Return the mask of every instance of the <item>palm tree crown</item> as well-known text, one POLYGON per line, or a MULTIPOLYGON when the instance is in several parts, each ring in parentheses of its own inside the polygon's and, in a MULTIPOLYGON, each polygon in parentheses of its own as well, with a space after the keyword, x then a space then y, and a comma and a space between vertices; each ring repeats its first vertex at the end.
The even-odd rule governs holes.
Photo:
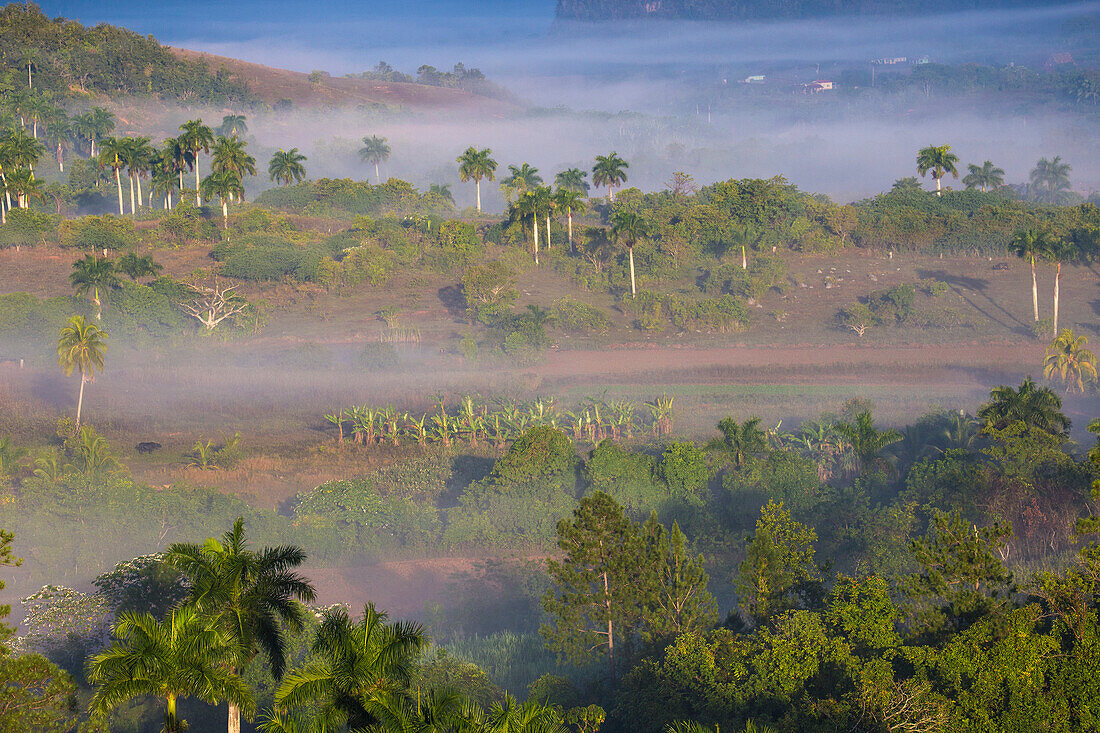
POLYGON ((630 164, 613 152, 606 156, 596 156, 596 162, 592 170, 593 174, 593 182, 598 186, 607 186, 610 201, 614 201, 614 189, 620 186, 628 180, 624 169, 628 169, 630 164))
POLYGON ((968 173, 962 180, 967 190, 980 189, 983 193, 990 189, 999 187, 1003 184, 1004 170, 995 166, 991 161, 987 160, 980 166, 973 164, 968 164, 968 173))
POLYGON ((362 138, 364 145, 359 151, 359 155, 361 160, 369 162, 374 165, 376 172, 376 183, 380 183, 380 176, 379 165, 390 158, 391 150, 386 138, 377 136, 371 136, 362 138))
POLYGON ((555 184, 558 189, 571 191, 586 196, 590 190, 590 186, 587 181, 587 172, 577 168, 570 168, 558 173, 555 178, 555 184))
POLYGON ((1096 356, 1087 347, 1088 339, 1085 335, 1077 336, 1071 329, 1065 328, 1054 340, 1048 348, 1044 364, 1044 376, 1049 379, 1058 378, 1065 384, 1066 392, 1084 392, 1087 385, 1097 381, 1097 365, 1096 356))
POLYGON ((1040 158, 1035 167, 1030 173, 1030 181, 1035 190, 1035 199, 1051 204, 1056 204, 1064 202, 1070 189, 1070 181, 1069 174, 1072 169, 1068 163, 1063 162, 1060 156, 1056 156, 1052 159, 1040 158))
POLYGON ((457 158, 460 179, 464 182, 474 179, 477 192, 477 211, 481 211, 480 185, 481 179, 494 180, 497 163, 491 156, 491 150, 487 148, 479 150, 474 147, 470 147, 457 158))
POLYGON ((1039 386, 1028 376, 1018 389, 1003 385, 993 388, 990 394, 990 400, 979 409, 977 416, 983 422, 986 429, 1003 430, 1014 422, 1022 422, 1029 426, 1043 430, 1055 436, 1062 436, 1068 434, 1071 423, 1062 411, 1062 400, 1049 388, 1039 386))
POLYGON ((723 461, 739 468, 743 467, 752 456, 764 452, 768 447, 766 433, 760 428, 761 418, 752 417, 739 424, 730 416, 720 421, 717 426, 723 437, 713 439, 706 444, 705 450, 723 461))
POLYGON ((917 158, 917 173, 924 177, 930 170, 936 183, 937 196, 941 194, 941 180, 948 172, 957 179, 959 175, 956 165, 959 161, 958 156, 951 152, 951 145, 944 145, 940 146, 929 146, 919 150, 917 158))
POLYGON ((501 186, 506 198, 510 202, 521 197, 526 193, 533 190, 542 184, 543 180, 538 173, 538 169, 525 162, 520 166, 508 165, 510 175, 501 181, 501 186))
POLYGON ((289 150, 279 150, 273 155, 268 167, 269 176, 272 181, 277 181, 286 187, 296 181, 301 182, 305 177, 306 173, 303 162, 307 160, 306 156, 300 154, 296 147, 289 150))

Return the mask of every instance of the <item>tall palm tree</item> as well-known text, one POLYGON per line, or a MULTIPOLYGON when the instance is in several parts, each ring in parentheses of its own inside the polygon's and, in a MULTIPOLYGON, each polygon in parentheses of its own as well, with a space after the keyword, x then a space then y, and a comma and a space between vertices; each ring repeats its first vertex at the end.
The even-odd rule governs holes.
POLYGON ((626 211, 618 211, 611 217, 612 232, 615 242, 624 242, 628 250, 632 297, 636 298, 635 268, 634 264, 633 249, 638 239, 647 235, 647 227, 645 221, 637 213, 626 211))
POLYGON ((1003 385, 993 388, 990 393, 990 400, 979 408, 977 415, 987 430, 1001 430, 1018 421, 1056 436, 1065 436, 1070 428, 1070 421, 1062 411, 1062 400, 1049 388, 1039 386, 1028 376, 1018 389, 1003 385))
POLYGON ((222 123, 216 132, 222 136, 235 138, 248 132, 248 128, 245 115, 241 114, 232 114, 223 116, 222 123))
POLYGON ((126 154, 126 160, 128 171, 131 181, 131 213, 136 216, 136 208, 142 205, 143 197, 141 187, 141 179, 151 171, 157 151, 152 145, 149 137, 138 136, 127 139, 126 154), (136 204, 135 201, 135 183, 136 185, 136 204))
POLYGON ((73 118, 73 133, 89 143, 89 157, 94 159, 97 155, 96 148, 98 141, 107 136, 113 131, 118 120, 112 112, 100 107, 95 107, 73 118))
POLYGON ((343 607, 326 611, 312 648, 314 661, 286 676, 276 692, 275 701, 280 708, 290 710, 309 704, 319 705, 321 719, 329 720, 336 716, 343 717, 349 730, 366 729, 378 722, 377 707, 389 697, 406 693, 415 660, 427 643, 423 629, 417 624, 402 622, 390 623, 386 614, 367 603, 361 620, 353 621, 343 607))
POLYGON ((235 195, 243 199, 244 191, 240 178, 235 172, 224 171, 220 172, 213 172, 201 181, 200 188, 202 194, 206 199, 219 198, 223 213, 223 228, 228 229, 228 203, 235 195))
POLYGON ((747 271, 747 247, 752 246, 757 242, 758 234, 752 227, 747 224, 742 224, 731 229, 729 235, 729 240, 732 245, 740 248, 742 257, 742 269, 747 271))
MULTIPOLYGON (((313 602, 316 593, 307 579, 294 571, 305 561, 306 554, 298 547, 282 546, 255 551, 248 549, 243 520, 238 518, 230 531, 226 532, 220 541, 212 538, 201 544, 176 543, 169 547, 164 561, 182 572, 191 581, 191 602, 202 612, 213 619, 238 653, 228 665, 233 674, 241 674, 258 654, 263 652, 269 662, 275 679, 281 680, 286 667, 285 629, 300 633, 308 612, 296 601, 313 602)), ((240 710, 230 701, 228 717, 228 733, 238 733, 240 729, 240 710)))
POLYGON ((1047 256, 1051 249, 1049 235, 1041 230, 1031 229, 1026 229, 1015 232, 1011 244, 1017 256, 1028 259, 1031 267, 1033 299, 1033 314, 1035 322, 1039 322, 1039 316, 1035 262, 1037 256, 1042 257, 1047 256))
POLYGON ((1072 169, 1068 163, 1063 162, 1060 156, 1056 156, 1052 159, 1040 158, 1035 167, 1030 173, 1029 178, 1036 191, 1035 199, 1051 204, 1057 204, 1063 202, 1070 189, 1070 180, 1069 175, 1072 169))
POLYGON ((80 425, 83 397, 85 384, 93 378, 95 373, 104 369, 107 333, 94 324, 88 323, 83 316, 74 316, 69 321, 67 326, 61 329, 57 349, 59 365, 66 376, 70 376, 74 370, 79 371, 81 379, 76 416, 76 427, 80 425))
POLYGON ((594 184, 598 186, 607 186, 609 195, 609 201, 614 201, 614 189, 620 186, 628 180, 625 171, 630 166, 625 160, 618 156, 615 151, 606 156, 596 156, 596 162, 592 170, 594 184))
POLYGON ((1048 379, 1052 379, 1056 376, 1064 382, 1067 393, 1074 391, 1084 392, 1086 384, 1093 383, 1097 380, 1097 364, 1096 357, 1091 350, 1087 349, 1088 339, 1086 335, 1076 336, 1072 330, 1066 327, 1054 340, 1048 348, 1044 364, 1044 376, 1048 379))
POLYGON ((193 168, 195 173, 196 195, 196 206, 201 206, 200 176, 199 174, 198 155, 200 151, 208 153, 215 140, 212 130, 202 123, 201 119, 186 121, 179 129, 183 134, 178 137, 181 147, 190 154, 189 163, 193 168))
POLYGON ((52 106, 42 97, 36 94, 27 98, 24 103, 22 108, 25 115, 32 123, 32 137, 37 140, 38 124, 49 116, 52 106))
POLYGON ((510 175, 501 181, 501 189, 510 204, 514 196, 518 201, 518 199, 542 184, 542 178, 538 174, 538 169, 525 162, 520 166, 508 165, 510 175))
POLYGON ((1045 252, 1046 256, 1056 264, 1056 274, 1054 282, 1053 303, 1053 332, 1052 336, 1057 337, 1058 329, 1060 294, 1060 281, 1063 262, 1073 260, 1076 254, 1073 244, 1066 240, 1053 236, 1048 242, 1048 246, 1045 252))
POLYGON ((267 170, 271 181, 278 181, 281 185, 288 186, 294 182, 301 182, 305 177, 306 173, 303 162, 307 160, 306 156, 300 154, 297 148, 292 148, 288 151, 280 149, 272 157, 267 170))
POLYGON ((539 197, 532 191, 527 191, 519 196, 512 208, 513 215, 521 222, 528 218, 532 220, 533 242, 533 254, 536 267, 539 263, 539 224, 540 204, 539 197))
POLYGON ((716 426, 723 436, 710 440, 705 446, 705 451, 725 463, 741 468, 755 455, 766 451, 768 447, 767 436, 764 430, 760 427, 761 419, 754 416, 739 424, 731 417, 723 418, 716 426))
POLYGON ((38 161, 46 152, 45 146, 39 141, 22 130, 16 128, 8 131, 0 140, 0 144, 3 148, 6 156, 14 166, 27 168, 33 171, 38 161))
POLYGON ((166 138, 163 144, 163 157, 171 162, 171 168, 177 175, 182 199, 182 191, 184 187, 183 172, 194 165, 194 154, 185 146, 182 136, 174 138, 166 138))
POLYGON ((101 313, 102 307, 100 293, 118 287, 119 280, 113 263, 104 258, 98 258, 92 253, 73 263, 73 271, 70 275, 71 286, 75 289, 78 295, 85 295, 91 291, 93 295, 93 301, 97 307, 97 320, 101 320, 101 313))
POLYGON ((22 208, 29 208, 29 199, 33 198, 41 200, 43 195, 40 189, 41 183, 34 176, 32 171, 27 168, 16 168, 8 173, 6 179, 6 185, 10 192, 16 196, 17 205, 22 208))
POLYGON ((124 208, 120 174, 121 169, 126 165, 125 161, 128 152, 125 138, 110 137, 103 139, 98 160, 100 167, 110 167, 113 171, 117 189, 118 199, 119 216, 124 216, 124 208))
POLYGON ((968 191, 979 187, 982 192, 1003 185, 1004 170, 995 166, 991 161, 987 160, 980 166, 973 164, 968 164, 968 174, 961 180, 968 191))
POLYGON ((380 185, 380 175, 379 164, 389 159, 391 153, 391 149, 387 142, 387 138, 376 136, 371 136, 362 138, 364 145, 359 151, 359 156, 362 161, 370 162, 374 165, 376 173, 376 183, 380 185))
POLYGON ((491 150, 487 148, 479 150, 474 147, 470 147, 456 159, 459 164, 459 174, 461 181, 466 182, 470 180, 475 180, 477 211, 481 211, 480 183, 482 179, 494 180, 497 163, 491 156, 491 150))
POLYGON ((159 622, 150 614, 123 613, 114 627, 115 640, 111 646, 91 659, 87 678, 96 686, 89 708, 93 720, 104 720, 112 709, 134 698, 152 695, 165 700, 165 732, 174 733, 186 730, 186 724, 177 717, 176 703, 179 698, 193 697, 211 704, 226 701, 251 712, 253 705, 251 694, 242 681, 227 666, 237 652, 234 646, 206 617, 189 605, 172 611, 164 621, 159 622))
MULTIPOLYGON (((212 148, 212 171, 219 173, 229 172, 235 174, 242 182, 246 175, 256 175, 255 158, 245 151, 246 143, 235 138, 219 137, 212 148)), ((244 201, 244 195, 242 189, 241 200, 244 201)))
POLYGON ((586 210, 587 204, 583 194, 573 189, 559 187, 554 196, 554 203, 557 209, 565 211, 567 219, 567 230, 570 252, 574 252, 573 227, 573 213, 582 213, 586 210))
POLYGON ((881 461, 881 453, 886 447, 903 439, 902 433, 892 427, 882 431, 877 430, 874 426, 871 411, 864 411, 856 416, 855 421, 851 423, 839 422, 833 428, 835 432, 850 443, 853 451, 863 468, 868 468, 881 461))
POLYGON ((532 190, 537 200, 537 207, 541 216, 544 218, 546 226, 546 247, 549 251, 551 244, 551 238, 550 223, 552 214, 555 207, 555 201, 552 189, 548 186, 539 186, 532 190))
POLYGON ((169 155, 162 154, 158 159, 157 164, 153 167, 151 179, 151 195, 157 196, 163 200, 165 210, 171 210, 173 201, 172 196, 178 188, 178 175, 174 163, 169 155))
POLYGON ((581 169, 573 167, 565 170, 558 173, 555 178, 555 184, 558 189, 572 191, 587 197, 590 187, 587 181, 587 172, 581 169))
POLYGON ((959 161, 958 156, 951 152, 951 145, 944 145, 940 146, 930 146, 920 149, 917 156, 917 173, 923 177, 930 171, 936 183, 936 190, 937 196, 942 195, 941 186, 941 181, 944 176, 949 173, 955 178, 959 177, 956 165, 959 161))

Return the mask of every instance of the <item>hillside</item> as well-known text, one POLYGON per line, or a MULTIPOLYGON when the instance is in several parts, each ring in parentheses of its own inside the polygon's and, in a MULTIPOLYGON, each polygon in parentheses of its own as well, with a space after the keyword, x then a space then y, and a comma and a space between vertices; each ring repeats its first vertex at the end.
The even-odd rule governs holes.
POLYGON ((1064 4, 1047 0, 1028 2, 1021 0, 932 0, 918 4, 898 0, 558 0, 557 17, 562 20, 597 21, 649 18, 655 19, 724 20, 739 20, 785 18, 809 18, 842 15, 903 15, 972 10, 994 10, 1013 7, 1033 7, 1064 4))
POLYGON ((411 83, 378 81, 369 79, 334 77, 326 75, 318 82, 311 82, 309 74, 271 67, 218 55, 171 47, 170 52, 181 61, 205 63, 210 72, 246 86, 255 97, 273 107, 288 100, 297 107, 377 105, 432 110, 444 109, 496 114, 514 109, 513 105, 461 90, 411 83))

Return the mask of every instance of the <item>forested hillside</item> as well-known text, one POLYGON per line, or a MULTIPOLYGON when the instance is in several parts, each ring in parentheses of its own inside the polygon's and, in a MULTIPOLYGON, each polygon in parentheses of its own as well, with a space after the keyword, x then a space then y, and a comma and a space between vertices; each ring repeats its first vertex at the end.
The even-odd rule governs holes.
POLYGON ((0 87, 6 95, 18 90, 62 97, 81 97, 93 92, 144 96, 200 103, 221 104, 248 101, 251 97, 247 86, 227 73, 211 73, 203 63, 180 60, 154 38, 103 23, 90 28, 64 18, 48 18, 37 5, 12 3, 0 9, 0 87))

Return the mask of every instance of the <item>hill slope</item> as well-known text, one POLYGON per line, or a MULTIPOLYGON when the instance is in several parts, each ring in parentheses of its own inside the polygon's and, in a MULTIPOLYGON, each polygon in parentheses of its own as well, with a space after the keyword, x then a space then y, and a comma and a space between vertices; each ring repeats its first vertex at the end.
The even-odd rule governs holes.
POLYGON ((266 66, 228 57, 185 49, 171 48, 171 53, 181 60, 203 62, 211 72, 245 85, 256 98, 273 106, 285 99, 300 107, 378 105, 426 109, 446 109, 491 114, 515 110, 514 106, 500 100, 492 99, 461 90, 418 84, 325 76, 317 83, 311 82, 308 74, 266 66))

